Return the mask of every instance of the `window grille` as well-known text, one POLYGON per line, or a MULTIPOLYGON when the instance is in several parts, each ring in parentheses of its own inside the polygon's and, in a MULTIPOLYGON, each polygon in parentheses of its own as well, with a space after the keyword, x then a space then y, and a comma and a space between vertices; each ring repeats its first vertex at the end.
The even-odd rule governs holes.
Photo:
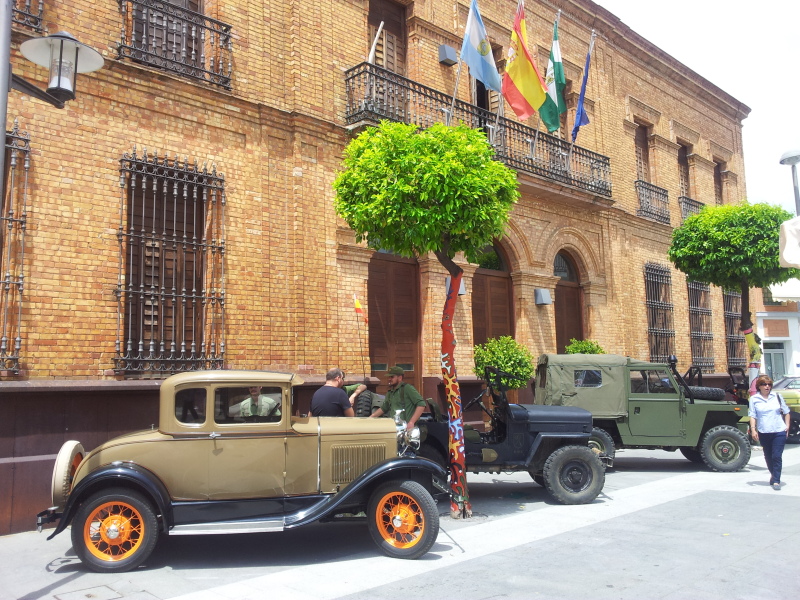
POLYGON ((728 367, 740 367, 745 368, 747 365, 747 350, 744 336, 741 332, 740 328, 741 316, 741 293, 724 290, 723 293, 723 301, 726 332, 726 344, 728 363, 728 367))
POLYGON ((687 281, 689 304, 690 330, 690 336, 692 356, 692 364, 701 368, 703 373, 712 373, 715 369, 712 327, 712 313, 710 299, 710 289, 708 284, 695 281, 687 281))
POLYGON ((722 172, 724 169, 724 165, 715 161, 714 166, 714 187, 715 199, 716 205, 722 205, 724 201, 723 191, 723 187, 722 172))
POLYGON ((651 175, 650 170, 649 152, 650 152, 648 136, 648 127, 644 125, 639 124, 635 131, 635 152, 637 172, 637 179, 646 182, 650 182, 651 175))
POLYGON ((6 133, 5 156, 6 166, 5 193, 0 202, 0 371, 9 371, 13 374, 19 374, 22 342, 24 267, 25 234, 28 208, 28 177, 30 169, 30 156, 29 133, 19 131, 19 121, 15 119, 13 129, 6 133))
POLYGON ((42 19, 44 0, 13 0, 12 9, 12 23, 28 27, 38 32, 43 32, 42 19))
POLYGON ((648 337, 650 353, 650 360, 654 362, 667 362, 669 357, 675 354, 674 340, 675 336, 673 321, 673 307, 671 289, 671 275, 669 267, 653 263, 646 263, 644 270, 646 301, 648 320, 648 337))
POLYGON ((138 156, 135 146, 131 154, 125 153, 121 159, 120 179, 121 197, 119 238, 120 254, 118 297, 118 328, 115 365, 116 372, 127 374, 166 374, 182 371, 222 368, 225 349, 224 329, 225 293, 224 253, 225 249, 225 177, 212 165, 210 170, 188 160, 148 154, 146 148, 138 156))
POLYGON ((680 206, 682 221, 685 221, 688 217, 699 213, 705 206, 705 204, 687 197, 679 197, 678 201, 680 206))
POLYGON ((690 173, 688 159, 688 150, 686 146, 680 144, 678 151, 678 164, 679 172, 680 196, 685 197, 691 197, 690 188, 690 173))
POLYGON ((231 26, 203 15, 202 0, 119 0, 123 21, 122 32, 118 52, 120 58, 129 58, 137 62, 201 81, 231 89, 232 58, 232 41, 231 26))
POLYGON ((642 180, 636 180, 635 186, 639 200, 639 208, 637 211, 637 216, 641 216, 665 224, 669 225, 670 223, 668 192, 667 190, 654 185, 642 180))

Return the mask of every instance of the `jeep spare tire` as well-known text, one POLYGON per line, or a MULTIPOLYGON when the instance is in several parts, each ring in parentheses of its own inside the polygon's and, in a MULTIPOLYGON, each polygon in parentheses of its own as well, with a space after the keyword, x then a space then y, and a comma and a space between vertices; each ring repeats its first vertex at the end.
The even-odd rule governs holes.
POLYGON ((703 462, 713 471, 726 472, 732 472, 739 471, 745 467, 750 460, 751 452, 751 446, 746 436, 736 427, 725 425, 710 428, 705 434, 702 439, 700 450, 703 462))
POLYGON ((601 460, 595 452, 586 446, 566 446, 557 449, 550 455, 544 465, 543 476, 546 488, 555 500, 563 504, 573 505, 590 503, 597 497, 603 488, 605 473, 601 460))
POLYGON ((719 388, 699 386, 689 386, 690 391, 695 399, 709 400, 720 401, 724 400, 726 395, 725 390, 719 388))
POLYGON ((368 390, 360 394, 356 399, 355 406, 355 417, 370 417, 373 411, 372 406, 372 394, 368 390))

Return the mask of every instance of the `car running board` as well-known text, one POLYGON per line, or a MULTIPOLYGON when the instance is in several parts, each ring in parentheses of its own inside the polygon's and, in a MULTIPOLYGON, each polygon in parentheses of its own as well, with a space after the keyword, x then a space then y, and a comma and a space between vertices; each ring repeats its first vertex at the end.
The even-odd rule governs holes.
POLYGON ((188 524, 176 525, 169 529, 168 535, 197 535, 220 534, 253 533, 280 532, 284 530, 284 519, 282 517, 275 519, 263 519, 248 521, 227 521, 207 523, 188 524))

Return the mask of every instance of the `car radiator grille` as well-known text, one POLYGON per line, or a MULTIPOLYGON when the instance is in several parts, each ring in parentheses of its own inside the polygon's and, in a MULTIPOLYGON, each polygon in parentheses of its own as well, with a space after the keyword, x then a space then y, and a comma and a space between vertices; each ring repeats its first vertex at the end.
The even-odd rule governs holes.
POLYGON ((332 446, 332 483, 336 484, 349 483, 368 468, 385 458, 386 445, 350 445, 346 446, 332 446))

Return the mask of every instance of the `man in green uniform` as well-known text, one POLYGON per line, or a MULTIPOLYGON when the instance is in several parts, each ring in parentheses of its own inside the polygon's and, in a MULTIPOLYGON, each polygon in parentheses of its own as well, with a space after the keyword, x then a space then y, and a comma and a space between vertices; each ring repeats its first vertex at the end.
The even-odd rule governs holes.
POLYGON ((388 369, 389 387, 384 402, 371 416, 378 417, 385 415, 393 418, 396 410, 402 410, 402 417, 407 423, 407 429, 410 430, 415 427, 419 418, 425 410, 426 404, 419 392, 411 385, 404 382, 404 371, 401 367, 395 366, 388 369))

